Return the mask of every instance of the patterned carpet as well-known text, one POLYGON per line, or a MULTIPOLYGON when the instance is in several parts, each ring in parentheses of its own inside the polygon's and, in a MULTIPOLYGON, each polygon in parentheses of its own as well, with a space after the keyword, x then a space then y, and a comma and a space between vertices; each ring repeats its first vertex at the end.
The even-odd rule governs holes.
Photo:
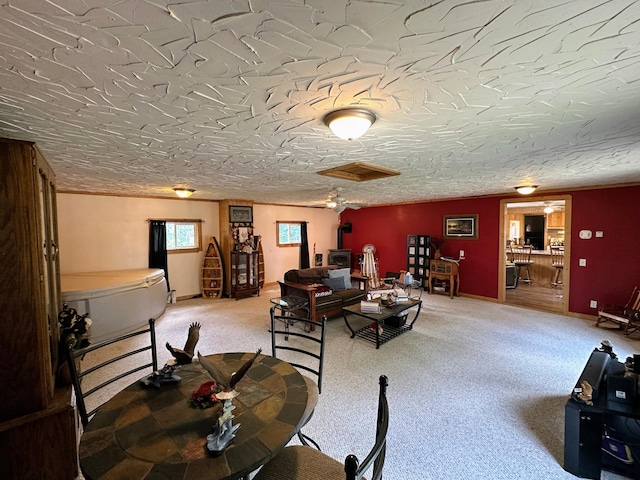
MULTIPOLYGON (((388 342, 376 350, 374 345, 358 338, 352 340, 341 317, 328 321, 326 359, 322 392, 313 418, 305 428, 305 433, 320 443, 325 453, 340 460, 352 452, 362 459, 373 444, 378 376, 388 375, 391 417, 384 480, 553 479, 576 479, 563 469, 564 405, 591 352, 605 337, 611 341, 618 356, 623 359, 638 351, 635 341, 617 333, 595 328, 594 322, 462 297, 451 299, 447 296, 422 294, 423 308, 413 330, 388 342)), ((167 306, 167 312, 156 321, 160 365, 171 357, 164 343, 183 346, 190 322, 197 321, 203 324, 197 350, 205 354, 263 349, 264 354, 270 352, 269 318, 270 298, 278 296, 278 290, 272 287, 262 291, 260 297, 212 300, 194 299, 167 306)), ((613 480, 623 478, 604 471, 602 479, 613 480)), ((133 380, 128 379, 111 391, 118 391, 133 380)), ((100 401, 113 395, 107 392, 100 401)))

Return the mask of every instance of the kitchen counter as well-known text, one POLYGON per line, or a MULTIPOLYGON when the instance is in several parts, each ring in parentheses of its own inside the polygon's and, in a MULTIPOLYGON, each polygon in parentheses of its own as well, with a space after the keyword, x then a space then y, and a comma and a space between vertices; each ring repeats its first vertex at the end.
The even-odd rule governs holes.
MULTIPOLYGON (((555 269, 552 265, 550 250, 533 250, 531 258, 534 263, 529 268, 532 281, 541 285, 550 285, 555 274, 555 269)), ((519 286, 526 287, 526 284, 520 283, 519 286)))

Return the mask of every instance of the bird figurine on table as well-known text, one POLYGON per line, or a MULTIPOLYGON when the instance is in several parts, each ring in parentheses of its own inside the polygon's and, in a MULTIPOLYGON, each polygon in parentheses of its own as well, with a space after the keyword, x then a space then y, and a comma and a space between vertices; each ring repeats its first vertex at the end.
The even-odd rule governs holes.
POLYGON ((177 367, 192 363, 194 359, 194 353, 195 347, 199 339, 200 324, 195 322, 190 325, 186 342, 183 349, 173 348, 169 342, 166 343, 166 347, 174 358, 167 361, 162 369, 155 371, 148 377, 141 381, 146 385, 152 385, 159 388, 164 383, 174 383, 178 382, 182 379, 174 373, 177 367))
POLYGON ((240 381, 252 365, 262 350, 258 349, 252 358, 251 358, 242 365, 238 371, 231 374, 226 374, 213 363, 208 360, 198 352, 198 360, 203 367, 222 389, 222 391, 216 394, 217 398, 223 400, 224 400, 233 398, 239 394, 234 390, 235 385, 240 381))
POLYGON ((239 394, 234 389, 236 384, 240 381, 250 368, 262 350, 258 348, 257 352, 236 371, 229 375, 225 373, 213 363, 208 360, 198 352, 198 359, 203 367, 222 389, 222 391, 216 394, 216 397, 224 402, 222 412, 216 420, 212 429, 212 433, 207 436, 207 448, 210 453, 214 455, 220 454, 234 439, 237 431, 240 427, 240 424, 233 425, 232 421, 234 417, 232 413, 235 407, 232 403, 232 399, 239 394))
POLYGON ((200 323, 195 322, 190 325, 187 340, 183 349, 173 348, 169 342, 166 343, 166 347, 175 359, 178 365, 184 365, 192 363, 194 357, 195 347, 199 339, 200 323))

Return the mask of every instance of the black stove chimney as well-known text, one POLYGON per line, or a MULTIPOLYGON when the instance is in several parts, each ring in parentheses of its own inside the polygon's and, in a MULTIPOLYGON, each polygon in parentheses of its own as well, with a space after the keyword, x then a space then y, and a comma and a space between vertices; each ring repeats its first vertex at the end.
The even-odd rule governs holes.
POLYGON ((348 222, 343 225, 340 225, 337 230, 337 249, 342 249, 342 237, 343 233, 351 233, 352 231, 352 223, 348 222))

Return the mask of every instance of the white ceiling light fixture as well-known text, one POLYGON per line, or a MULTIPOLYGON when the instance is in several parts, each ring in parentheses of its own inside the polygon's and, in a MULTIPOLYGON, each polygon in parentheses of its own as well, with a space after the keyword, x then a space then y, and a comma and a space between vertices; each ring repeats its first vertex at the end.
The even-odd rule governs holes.
POLYGON ((544 210, 543 210, 545 214, 550 214, 554 212, 555 210, 551 202, 546 202, 544 203, 545 207, 544 210))
POLYGON ((333 207, 333 211, 337 213, 342 213, 345 209, 346 211, 347 206, 343 205, 335 205, 337 206, 333 207))
POLYGON ((539 186, 535 185, 529 185, 525 186, 520 186, 514 187, 515 189, 519 194, 526 195, 533 193, 537 188, 539 186))
POLYGON ((370 127, 374 123, 376 119, 375 115, 371 112, 365 109, 359 108, 344 108, 328 113, 324 118, 324 122, 332 131, 338 137, 345 140, 352 140, 361 137, 370 127))
POLYGON ((173 189, 178 196, 182 198, 187 198, 191 196, 195 191, 194 189, 180 188, 175 188, 173 189))

